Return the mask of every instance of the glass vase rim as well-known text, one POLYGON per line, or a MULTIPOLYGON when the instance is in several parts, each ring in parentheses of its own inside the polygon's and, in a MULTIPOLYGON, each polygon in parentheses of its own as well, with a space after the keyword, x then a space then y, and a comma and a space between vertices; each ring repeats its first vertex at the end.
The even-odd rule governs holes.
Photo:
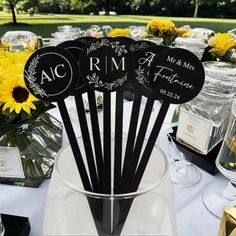
POLYGON ((208 73, 213 73, 218 74, 218 73, 230 76, 236 76, 236 67, 233 63, 220 61, 206 61, 202 63, 207 74, 208 73), (225 70, 222 70, 223 69, 225 70))
POLYGON ((190 47, 190 46, 199 48, 203 49, 207 47, 208 45, 202 40, 198 38, 189 38, 181 37, 177 37, 174 42, 177 46, 181 45, 182 46, 186 46, 190 47))
MULTIPOLYGON (((86 190, 82 189, 82 184, 81 187, 78 187, 68 181, 61 173, 59 169, 59 161, 60 157, 63 152, 64 151, 71 146, 70 143, 66 143, 68 144, 62 146, 62 147, 58 152, 54 162, 55 170, 59 177, 62 182, 68 187, 74 191, 79 193, 88 197, 100 199, 123 199, 127 198, 127 199, 136 197, 144 194, 150 192, 155 189, 163 182, 166 177, 168 172, 169 166, 166 155, 156 143, 154 147, 155 148, 162 154, 164 160, 165 166, 162 175, 153 183, 143 188, 136 191, 125 193, 116 194, 110 193, 112 194, 99 193, 86 190)), ((77 139, 79 138, 81 137, 77 137, 77 139)))

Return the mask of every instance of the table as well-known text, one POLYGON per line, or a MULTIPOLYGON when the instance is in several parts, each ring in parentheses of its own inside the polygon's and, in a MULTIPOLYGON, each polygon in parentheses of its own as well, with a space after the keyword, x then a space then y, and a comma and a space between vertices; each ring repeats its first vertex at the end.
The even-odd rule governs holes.
MULTIPOLYGON (((217 182, 227 185, 227 179, 220 174, 213 176, 201 170, 202 180, 196 185, 192 187, 184 187, 173 185, 175 199, 176 215, 178 232, 178 236, 216 236, 219 228, 220 220, 211 214, 205 207, 202 201, 202 195, 205 189, 211 184, 217 182)), ((37 188, 19 187, 15 186, 0 184, 0 212, 7 214, 20 215, 29 217, 31 225, 31 231, 30 236, 41 236, 42 234, 44 211, 46 200, 48 187, 51 180, 46 180, 37 188)), ((171 106, 166 118, 164 128, 167 127, 171 119, 173 111, 175 107, 171 106)), ((159 145, 164 149, 166 149, 164 138, 160 134, 159 145)), ((69 99, 67 102, 73 120, 73 105, 69 99)), ((125 109, 130 110, 133 102, 127 102, 125 105, 125 109)), ((57 110, 51 111, 55 117, 60 118, 59 114, 57 110)), ((156 113, 160 105, 157 103, 155 107, 156 113)), ((68 142, 67 141, 66 135, 64 135, 64 143, 68 142)))

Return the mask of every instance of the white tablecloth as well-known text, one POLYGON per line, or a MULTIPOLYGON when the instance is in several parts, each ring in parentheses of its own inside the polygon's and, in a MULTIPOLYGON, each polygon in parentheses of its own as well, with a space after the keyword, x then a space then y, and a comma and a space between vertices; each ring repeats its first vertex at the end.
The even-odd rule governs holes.
MULTIPOLYGON (((178 236, 216 236, 219 228, 220 220, 211 214, 205 207, 202 201, 202 195, 205 189, 211 184, 217 182, 221 182, 227 184, 227 179, 220 174, 213 176, 201 170, 202 178, 198 184, 192 187, 183 187, 174 185, 177 226, 178 230, 178 236)), ((30 236, 41 236, 42 234, 44 211, 47 195, 48 186, 50 180, 46 180, 39 188, 34 188, 20 187, 0 184, 0 212, 2 213, 25 216, 29 217, 32 229, 31 230, 30 236)), ((165 122, 167 125, 162 127, 166 128, 172 115, 174 107, 171 106, 165 122)), ((69 100, 70 112, 74 118, 74 123, 77 123, 75 113, 73 116, 73 106, 69 100)), ((125 115, 131 110, 132 103, 128 102, 125 107, 125 115)), ((59 118, 60 117, 56 109, 52 111, 53 115, 59 118)), ((159 144, 165 148, 162 137, 159 144)), ((154 112, 157 112, 159 104, 157 103, 154 112)), ((66 143, 68 139, 64 138, 64 143, 66 143)))

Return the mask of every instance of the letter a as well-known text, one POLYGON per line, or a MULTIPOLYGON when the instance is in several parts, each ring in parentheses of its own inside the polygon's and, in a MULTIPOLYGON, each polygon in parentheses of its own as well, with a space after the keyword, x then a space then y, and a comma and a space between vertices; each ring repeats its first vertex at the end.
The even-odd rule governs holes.
POLYGON ((49 82, 51 82, 53 79, 50 78, 47 73, 43 70, 42 69, 41 82, 40 84, 44 84, 44 80, 47 80, 49 82))

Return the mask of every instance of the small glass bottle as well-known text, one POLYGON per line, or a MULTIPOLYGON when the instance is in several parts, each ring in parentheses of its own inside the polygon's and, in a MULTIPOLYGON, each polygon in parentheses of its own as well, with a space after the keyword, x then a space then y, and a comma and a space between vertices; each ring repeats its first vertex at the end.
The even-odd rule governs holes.
POLYGON ((206 154, 211 150, 223 139, 233 99, 236 93, 236 68, 233 64, 221 62, 204 62, 205 76, 205 82, 202 90, 196 98, 191 101, 180 106, 179 121, 176 137, 179 142, 187 146, 193 150, 202 154, 206 154))

